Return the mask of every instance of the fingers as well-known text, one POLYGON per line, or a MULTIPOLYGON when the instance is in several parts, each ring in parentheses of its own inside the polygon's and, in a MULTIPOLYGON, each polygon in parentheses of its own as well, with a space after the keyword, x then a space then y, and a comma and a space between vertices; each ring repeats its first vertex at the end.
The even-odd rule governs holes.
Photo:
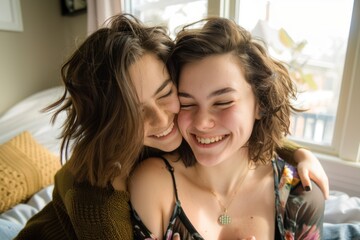
POLYGON ((179 233, 174 233, 173 238, 172 236, 172 240, 181 240, 180 237, 179 233))
POLYGON ((311 191, 312 187, 312 184, 310 178, 318 185, 321 190, 323 194, 325 199, 329 199, 329 183, 328 178, 324 171, 320 168, 315 171, 316 175, 309 173, 309 170, 306 168, 301 168, 303 167, 299 168, 298 169, 298 174, 300 178, 303 188, 307 191, 311 191))
POLYGON ((326 200, 327 199, 329 198, 329 181, 327 176, 324 171, 323 176, 320 177, 324 180, 319 182, 321 183, 319 184, 318 185, 323 193, 326 200))
POLYGON ((311 191, 312 187, 311 181, 310 179, 309 172, 308 170, 303 168, 299 168, 298 171, 299 176, 303 187, 306 191, 311 191))
POLYGON ((320 176, 321 182, 317 176, 311 176, 311 178, 312 178, 314 182, 316 182, 318 186, 321 190, 324 196, 325 200, 329 198, 329 184, 328 179, 326 175, 322 175, 324 176, 320 176))
POLYGON ((319 187, 323 193, 326 200, 329 196, 329 183, 328 178, 323 167, 320 162, 314 154, 308 150, 304 149, 298 149, 293 156, 297 159, 298 165, 297 164, 298 173, 302 183, 302 185, 306 191, 311 191, 312 187, 312 183, 311 183, 310 179, 316 183, 319 187))

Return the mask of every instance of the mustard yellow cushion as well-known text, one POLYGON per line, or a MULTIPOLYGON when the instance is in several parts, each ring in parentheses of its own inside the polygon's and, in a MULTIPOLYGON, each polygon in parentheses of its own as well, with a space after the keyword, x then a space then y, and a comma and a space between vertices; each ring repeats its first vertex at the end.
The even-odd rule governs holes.
POLYGON ((55 174, 61 166, 59 157, 49 151, 35 140, 30 133, 25 131, 2 145, 0 145, 0 214, 15 205, 26 200, 42 188, 53 183, 55 174))

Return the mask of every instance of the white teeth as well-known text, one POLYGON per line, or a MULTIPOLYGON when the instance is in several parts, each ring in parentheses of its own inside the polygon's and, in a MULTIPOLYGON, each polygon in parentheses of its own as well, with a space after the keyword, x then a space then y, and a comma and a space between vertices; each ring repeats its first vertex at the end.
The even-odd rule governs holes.
POLYGON ((207 138, 196 137, 197 141, 202 144, 208 144, 220 141, 222 140, 224 136, 215 136, 217 137, 207 138))
POLYGON ((172 123, 169 128, 162 133, 158 135, 154 135, 159 138, 162 137, 166 136, 167 135, 171 132, 174 126, 174 123, 172 123))

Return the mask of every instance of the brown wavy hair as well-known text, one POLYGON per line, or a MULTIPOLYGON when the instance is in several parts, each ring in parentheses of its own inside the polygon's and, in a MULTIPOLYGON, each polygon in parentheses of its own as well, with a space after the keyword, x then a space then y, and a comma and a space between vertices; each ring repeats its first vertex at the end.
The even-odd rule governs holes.
MULTIPOLYGON (((172 76, 178 83, 182 68, 187 64, 195 62, 212 55, 218 55, 230 53, 238 59, 239 66, 243 71, 246 80, 251 86, 260 109, 261 119, 255 122, 252 134, 247 144, 249 151, 249 158, 255 161, 260 161, 264 163, 272 159, 277 148, 281 147, 283 138, 289 133, 290 117, 291 111, 300 111, 291 104, 291 99, 296 99, 296 90, 295 85, 292 81, 284 64, 271 58, 264 47, 264 44, 253 38, 249 32, 235 23, 234 21, 224 18, 208 18, 186 26, 178 33, 175 42, 175 47, 171 54, 171 63, 169 68, 172 76), (198 24, 204 24, 199 29, 198 24)), ((186 166, 190 166, 194 164, 196 160, 188 144, 184 140, 179 151, 186 166)))
POLYGON ((65 86, 65 92, 59 100, 48 106, 46 110, 56 109, 53 119, 54 122, 58 114, 63 111, 67 112, 67 118, 63 126, 61 150, 67 160, 70 152, 71 154, 68 165, 77 182, 88 182, 92 185, 103 187, 108 185, 114 177, 120 175, 127 177, 133 168, 143 149, 143 121, 139 107, 139 100, 134 86, 128 72, 129 67, 146 53, 152 53, 165 63, 173 46, 173 41, 169 38, 166 29, 159 27, 147 27, 129 13, 112 17, 106 27, 99 29, 89 36, 78 48, 64 65, 61 70, 62 80, 65 86))

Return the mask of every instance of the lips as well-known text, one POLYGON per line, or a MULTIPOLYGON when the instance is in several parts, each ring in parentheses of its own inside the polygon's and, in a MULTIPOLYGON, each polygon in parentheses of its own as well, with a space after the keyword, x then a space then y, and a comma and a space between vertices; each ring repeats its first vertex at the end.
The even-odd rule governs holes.
POLYGON ((161 133, 153 136, 156 136, 154 137, 160 138, 164 137, 171 133, 174 127, 174 122, 172 122, 172 124, 167 128, 169 129, 167 129, 161 133))
POLYGON ((207 145, 219 142, 223 140, 223 139, 227 137, 227 135, 221 135, 209 137, 203 137, 195 135, 194 136, 196 140, 199 144, 207 145))

